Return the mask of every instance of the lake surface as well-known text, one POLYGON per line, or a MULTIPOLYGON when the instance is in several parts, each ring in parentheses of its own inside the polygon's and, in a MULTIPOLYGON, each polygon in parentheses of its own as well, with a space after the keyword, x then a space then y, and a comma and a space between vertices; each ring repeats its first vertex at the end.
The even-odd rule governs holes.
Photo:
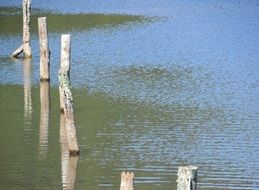
POLYGON ((1 0, 0 5, 0 114, 1 121, 0 134, 0 189, 119 189, 121 171, 128 170, 135 172, 135 187, 139 190, 175 190, 178 166, 193 165, 199 166, 198 181, 198 189, 216 190, 221 189, 259 189, 259 58, 259 1, 177 1, 165 0, 159 1, 131 0, 111 1, 76 0, 72 2, 67 0, 46 1, 32 0, 32 38, 33 60, 13 60, 8 57, 22 43, 22 21, 20 0, 7 1, 1 0), (60 55, 60 35, 70 32, 72 41, 71 81, 75 105, 75 115, 81 154, 78 158, 68 158, 64 131, 62 127, 63 117, 59 111, 58 81, 57 77, 60 55), (51 83, 39 83, 39 49, 36 19, 40 16, 47 16, 51 57, 51 83), (41 92, 50 93, 50 102, 47 97, 40 96, 41 92))

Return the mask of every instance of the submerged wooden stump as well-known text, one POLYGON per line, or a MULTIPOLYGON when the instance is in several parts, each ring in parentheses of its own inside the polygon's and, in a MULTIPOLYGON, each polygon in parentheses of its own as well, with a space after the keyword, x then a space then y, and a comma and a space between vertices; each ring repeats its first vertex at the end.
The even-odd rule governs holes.
POLYGON ((179 167, 178 174, 178 176, 177 183, 178 181, 177 190, 196 190, 197 183, 197 179, 198 167, 194 166, 188 166, 186 167, 179 167))
POLYGON ((122 172, 121 175, 121 179, 120 190, 134 190, 134 173, 132 172, 122 172))

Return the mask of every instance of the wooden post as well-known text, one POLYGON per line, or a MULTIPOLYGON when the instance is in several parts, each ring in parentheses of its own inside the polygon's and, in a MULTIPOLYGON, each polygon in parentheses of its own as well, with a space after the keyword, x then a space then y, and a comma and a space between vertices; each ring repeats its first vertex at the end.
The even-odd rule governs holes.
POLYGON ((178 181, 177 190, 196 190, 197 183, 197 179, 198 167, 194 166, 188 166, 186 167, 179 167, 178 174, 178 178, 177 183, 178 181))
POLYGON ((69 75, 70 55, 70 35, 62 35, 61 40, 61 67, 59 71, 60 95, 60 99, 64 102, 61 102, 61 106, 63 107, 64 111, 65 121, 65 125, 67 136, 68 145, 69 149, 70 155, 78 155, 79 153, 79 148, 78 144, 76 131, 74 118, 73 103, 73 99, 71 90, 70 86, 69 75))
POLYGON ((132 172, 122 172, 121 175, 121 179, 120 190, 134 190, 134 173, 132 172))
POLYGON ((50 54, 48 44, 48 35, 47 30, 46 17, 42 17, 38 18, 38 25, 39 37, 40 55, 40 81, 49 81, 50 77, 49 70, 50 54))
MULTIPOLYGON (((70 35, 68 34, 63 34, 65 35, 61 35, 61 52, 60 69, 60 73, 66 73, 68 77, 68 80, 70 80, 70 56, 71 50, 70 39, 70 35)), ((60 95, 60 110, 62 114, 64 112, 64 108, 63 95, 61 87, 59 87, 60 95)))
POLYGON ((60 71, 59 76, 59 81, 63 98, 64 106, 65 125, 67 136, 68 145, 69 149, 70 155, 78 155, 79 153, 79 148, 78 144, 76 131, 74 117, 73 104, 73 100, 71 91, 69 81, 67 74, 62 74, 60 71))
POLYGON ((23 46, 24 56, 25 58, 33 56, 32 55, 30 43, 30 18, 31 4, 31 0, 23 0, 23 46))
POLYGON ((18 58, 18 57, 23 51, 25 59, 26 58, 30 58, 32 55, 30 41, 30 18, 31 4, 31 0, 23 0, 23 42, 21 46, 12 53, 11 57, 14 58, 18 58))

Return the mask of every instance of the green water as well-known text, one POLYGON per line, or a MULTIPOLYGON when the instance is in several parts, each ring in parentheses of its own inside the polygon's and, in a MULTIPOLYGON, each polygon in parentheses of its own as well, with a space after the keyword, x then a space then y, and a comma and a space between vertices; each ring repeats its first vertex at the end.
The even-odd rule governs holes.
MULTIPOLYGON (((75 182, 77 189, 94 189, 98 187, 110 189, 119 188, 120 171, 128 169, 138 171, 137 183, 140 182, 139 188, 146 189, 156 189, 158 184, 165 182, 163 188, 171 189, 171 185, 176 187, 175 180, 175 171, 169 164, 157 169, 161 173, 158 175, 149 172, 150 165, 162 164, 158 161, 148 161, 150 157, 162 156, 156 154, 155 149, 160 146, 167 146, 160 138, 159 133, 169 132, 171 128, 175 128, 179 125, 186 126, 193 121, 193 118, 198 117, 204 122, 211 120, 213 115, 212 110, 201 110, 185 107, 176 107, 174 112, 163 111, 163 108, 158 108, 148 104, 139 104, 122 100, 116 100, 106 95, 99 93, 88 93, 87 90, 74 90, 76 123, 81 153, 77 165, 75 182), (142 177, 149 183, 157 183, 156 185, 148 186, 141 184, 142 177), (177 119, 173 122, 169 122, 172 114, 177 119), (139 153, 143 148, 149 150, 146 152, 139 153), (164 173, 171 174, 171 176, 164 177, 164 173), (158 142, 153 138, 157 138, 158 142)), ((28 88, 21 86, 11 86, 1 85, 1 100, 5 100, 1 105, 0 113, 4 124, 1 128, 1 155, 5 155, 1 157, 1 188, 6 189, 60 189, 62 185, 62 176, 64 179, 64 170, 62 173, 62 160, 68 159, 68 155, 61 152, 63 144, 62 133, 60 136, 60 122, 58 88, 50 88, 51 100, 50 99, 51 108, 49 111, 49 122, 45 122, 41 108, 45 103, 40 104, 40 89, 36 87, 28 88)), ((187 139, 186 146, 195 139, 195 133, 187 139)), ((174 138, 168 141, 168 143, 175 142, 174 138)), ((68 185, 63 180, 64 186, 68 185)), ((68 165, 73 163, 69 162, 68 165)))

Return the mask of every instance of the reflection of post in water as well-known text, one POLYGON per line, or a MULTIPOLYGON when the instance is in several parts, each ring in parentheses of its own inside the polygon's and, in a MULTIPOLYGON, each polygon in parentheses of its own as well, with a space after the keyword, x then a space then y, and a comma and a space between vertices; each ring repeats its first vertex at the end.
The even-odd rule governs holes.
POLYGON ((32 103, 31 86, 31 69, 32 71, 31 63, 31 59, 24 59, 23 62, 23 74, 24 82, 24 120, 26 125, 29 126, 31 124, 32 110, 32 103))
POLYGON ((76 173, 78 160, 78 156, 70 156, 67 139, 66 133, 65 122, 64 114, 62 112, 60 115, 60 134, 61 152, 61 159, 62 177, 62 185, 63 189, 69 190, 73 190, 75 189, 76 173))
POLYGON ((40 155, 42 155, 46 154, 48 146, 48 133, 49 123, 50 105, 50 86, 49 82, 41 82, 40 85, 40 102, 41 106, 40 115, 40 125, 39 144, 39 151, 40 155))

